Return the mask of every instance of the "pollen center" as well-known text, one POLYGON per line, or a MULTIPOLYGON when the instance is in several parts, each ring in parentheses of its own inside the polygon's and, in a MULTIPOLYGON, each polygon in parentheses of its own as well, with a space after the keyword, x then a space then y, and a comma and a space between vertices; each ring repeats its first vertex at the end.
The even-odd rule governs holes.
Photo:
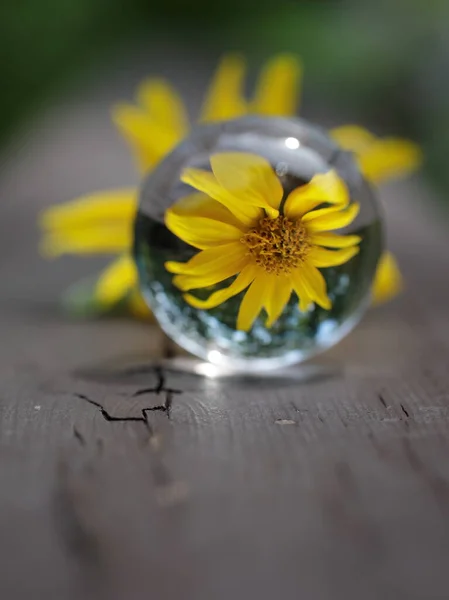
POLYGON ((280 216, 275 219, 267 217, 261 219, 256 227, 250 230, 240 239, 248 247, 249 253, 255 260, 256 264, 263 268, 267 273, 280 274, 287 274, 303 263, 311 247, 307 230, 300 220, 293 221, 284 216, 280 216))

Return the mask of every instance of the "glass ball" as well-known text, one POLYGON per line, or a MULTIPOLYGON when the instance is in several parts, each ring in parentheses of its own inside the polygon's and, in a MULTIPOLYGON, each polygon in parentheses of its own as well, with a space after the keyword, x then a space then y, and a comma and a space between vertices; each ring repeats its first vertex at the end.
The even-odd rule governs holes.
MULTIPOLYGON (((383 230, 379 204, 372 189, 361 173, 351 153, 344 151, 320 128, 299 119, 250 117, 199 126, 152 171, 143 183, 135 226, 134 255, 143 296, 166 334, 187 351, 201 358, 224 367, 248 372, 282 367, 302 361, 334 345, 354 327, 370 303, 370 290, 382 248, 383 230), (342 229, 332 228, 331 235, 347 235, 358 240, 358 253, 341 264, 318 269, 324 278, 329 305, 325 307, 314 301, 299 307, 299 296, 293 288, 280 315, 273 323, 267 324, 267 310, 264 305, 250 327, 237 327, 238 316, 247 288, 216 306, 206 309, 191 305, 186 299, 186 291, 176 286, 176 275, 166 267, 173 263, 185 263, 201 252, 201 244, 194 246, 182 239, 166 226, 166 214, 184 197, 198 191, 186 184, 183 175, 189 167, 212 173, 211 158, 225 153, 242 153, 260 157, 271 166, 272 172, 282 186, 283 197, 279 207, 281 216, 289 194, 294 190, 308 184, 316 176, 333 170, 344 184, 349 204, 357 203, 360 209, 356 218, 342 229)), ((234 282, 238 273, 204 287, 191 290, 187 293, 203 300, 234 282)), ((271 268, 270 274, 277 275, 276 264, 267 263, 266 252, 256 256, 248 245, 247 261, 256 261, 261 269, 271 268)), ((257 234, 260 221, 254 224, 245 224, 246 230, 257 234)), ((313 208, 318 210, 331 206, 324 201, 313 208)), ((247 233, 242 233, 241 243, 248 242, 247 233)), ((288 282, 290 264, 285 264, 288 282)), ((301 234, 301 226, 290 234, 301 234)), ((223 246, 223 259, 229 246, 223 246)), ((248 200, 242 193, 242 205, 248 200)), ((299 248, 294 239, 293 246, 299 248)))

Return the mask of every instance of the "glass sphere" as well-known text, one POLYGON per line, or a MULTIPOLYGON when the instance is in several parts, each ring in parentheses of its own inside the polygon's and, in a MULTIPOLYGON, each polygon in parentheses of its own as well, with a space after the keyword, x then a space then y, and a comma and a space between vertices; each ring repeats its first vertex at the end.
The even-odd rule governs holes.
MULTIPOLYGON (((379 204, 371 188, 359 170, 352 155, 336 145, 324 130, 299 119, 251 117, 198 126, 188 138, 172 151, 144 181, 135 226, 134 251, 143 296, 163 329, 177 344, 196 356, 227 368, 250 371, 281 367, 302 361, 334 345, 354 327, 369 304, 371 287, 382 248, 383 235, 379 204), (348 235, 358 240, 358 253, 342 264, 319 269, 325 281, 330 305, 325 308, 314 302, 300 308, 297 295, 293 288, 279 317, 267 326, 267 313, 264 306, 249 328, 237 329, 237 319, 246 288, 215 307, 204 309, 193 306, 186 300, 185 291, 178 288, 174 281, 175 275, 167 269, 167 262, 186 263, 201 251, 200 245, 193 246, 173 233, 166 225, 166 211, 195 190, 180 179, 187 168, 209 171, 212 178, 211 157, 223 153, 246 153, 258 156, 268 162, 281 185, 284 195, 279 209, 282 216, 285 199, 293 190, 310 182, 314 176, 334 170, 344 183, 350 206, 356 202, 360 208, 357 218, 342 229, 333 228, 331 234, 348 235)), ((191 290, 187 293, 203 299, 235 282, 235 274, 206 287, 191 290)), ((314 207, 319 210, 330 206, 325 203, 314 207)), ((255 257, 248 252, 248 261, 255 257)))

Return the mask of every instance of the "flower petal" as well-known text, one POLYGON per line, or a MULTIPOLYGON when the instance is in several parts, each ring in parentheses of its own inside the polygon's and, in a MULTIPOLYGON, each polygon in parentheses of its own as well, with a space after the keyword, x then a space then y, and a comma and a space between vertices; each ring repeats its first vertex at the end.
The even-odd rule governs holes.
POLYGON ((416 144, 407 140, 388 138, 383 140, 378 140, 371 146, 358 155, 358 160, 360 168, 366 178, 373 182, 378 183, 406 175, 416 170, 422 162, 422 152, 416 144))
POLYGON ((298 297, 299 301, 299 310, 302 312, 306 312, 309 308, 313 302, 308 293, 307 289, 301 276, 296 270, 290 274, 290 279, 292 286, 298 297))
POLYGON ((323 308, 327 310, 331 308, 331 302, 327 295, 326 287, 326 283, 322 275, 315 266, 314 266, 306 262, 299 268, 294 270, 290 275, 295 287, 298 286, 299 290, 303 288, 311 300, 317 303, 323 308))
MULTIPOLYGON (((228 242, 240 240, 244 232, 233 225, 210 218, 191 216, 181 216, 176 213, 176 204, 172 209, 168 209, 165 214, 165 223, 169 230, 185 242, 197 248, 204 249, 213 246, 222 245, 228 242)), ((218 202, 210 201, 219 206, 218 202)))
POLYGON ((238 242, 215 247, 209 248, 198 253, 191 260, 186 263, 169 262, 165 263, 166 269, 170 272, 179 274, 173 280, 174 285, 183 291, 213 285, 236 274, 248 263, 245 246, 238 242))
POLYGON ((142 109, 128 104, 119 104, 114 107, 112 113, 112 117, 115 124, 134 152, 138 163, 139 169, 144 173, 155 166, 175 145, 181 141, 175 128, 167 128, 162 124, 158 122, 142 109))
POLYGON ((310 239, 312 244, 332 248, 343 248, 352 246, 357 244, 361 242, 361 237, 357 235, 340 235, 332 233, 326 232, 317 232, 311 234, 310 239))
POLYGON ((357 125, 350 124, 335 128, 330 130, 330 135, 337 143, 340 147, 346 150, 358 153, 363 151, 376 141, 376 137, 367 130, 357 125))
POLYGON ((104 226, 95 226, 88 228, 71 229, 54 232, 52 232, 45 236, 40 245, 40 250, 43 255, 47 257, 52 258, 65 254, 114 254, 130 250, 132 243, 132 234, 131 227, 124 227, 121 225, 107 224, 104 226))
POLYGON ((308 184, 295 188, 289 195, 285 203, 284 210, 284 214, 288 217, 294 219, 300 218, 307 213, 321 204, 326 203, 344 206, 349 204, 349 196, 347 188, 343 181, 333 169, 327 173, 315 175, 308 184))
POLYGON ((322 268, 341 265, 347 262, 359 252, 359 247, 355 246, 334 250, 329 250, 316 246, 311 249, 307 259, 316 267, 322 268))
POLYGON ((239 197, 241 203, 247 203, 252 206, 264 208, 270 217, 275 218, 279 215, 279 206, 283 196, 283 188, 270 163, 262 157, 255 154, 239 152, 232 153, 219 153, 212 155, 210 159, 212 170, 219 184, 234 196, 239 197))
POLYGON ((213 78, 201 112, 201 121, 207 121, 224 120, 238 117, 244 115, 247 111, 247 106, 242 94, 246 67, 244 61, 240 56, 231 54, 226 56, 222 59, 216 72, 213 78))
POLYGON ((223 267, 222 270, 209 272, 201 275, 196 275, 180 274, 175 276, 172 283, 179 289, 184 292, 195 289, 198 289, 215 285, 235 275, 242 270, 246 263, 246 261, 240 260, 241 261, 232 260, 227 263, 226 267, 223 267))
POLYGON ((247 227, 251 227, 258 220, 263 216, 262 210, 254 206, 249 205, 242 201, 242 198, 235 196, 221 186, 218 182, 213 173, 204 170, 192 168, 188 168, 181 174, 181 181, 187 184, 213 198, 229 209, 236 218, 247 227))
POLYGON ((278 320, 290 298, 292 291, 292 285, 289 276, 271 275, 267 284, 267 291, 265 297, 265 303, 264 305, 268 315, 266 322, 266 327, 270 327, 278 320))
POLYGON ((138 278, 135 264, 130 255, 126 253, 110 264, 101 274, 97 281, 95 289, 95 296, 97 301, 103 306, 111 306, 127 296, 131 289, 137 285, 138 278))
POLYGON ((171 130, 178 139, 182 139, 187 134, 189 127, 186 111, 181 98, 168 82, 159 78, 151 78, 142 82, 137 91, 137 99, 139 103, 153 120, 168 130, 171 130))
POLYGON ((240 308, 238 313, 236 329, 243 331, 249 331, 254 321, 259 314, 266 300, 266 296, 269 291, 268 286, 268 277, 264 272, 259 272, 245 294, 241 303, 240 308))
POLYGON ((373 304, 380 304, 388 301, 400 293, 403 287, 403 279, 396 261, 393 255, 389 252, 384 252, 380 259, 372 289, 373 304))
POLYGON ((200 192, 197 192, 184 197, 177 201, 169 210, 177 216, 188 217, 200 217, 212 219, 238 227, 242 227, 242 224, 224 205, 200 192))
POLYGON ((290 116, 296 113, 302 75, 302 66, 298 58, 292 55, 285 54, 281 54, 268 61, 264 67, 259 77, 254 100, 251 105, 251 112, 256 114, 282 116, 290 116))
POLYGON ((389 138, 381 139, 376 137, 366 130, 356 125, 348 125, 331 130, 330 135, 343 149, 354 152, 356 156, 361 170, 368 179, 376 183, 407 175, 417 169, 422 162, 422 153, 419 146, 408 140, 397 138, 389 138))
POLYGON ((58 230, 91 226, 97 223, 102 224, 113 221, 122 222, 128 227, 135 216, 137 203, 137 189, 130 188, 128 189, 105 191, 87 195, 65 203, 49 207, 42 212, 39 218, 39 224, 41 228, 58 230))
POLYGON ((165 267, 170 272, 178 274, 200 275, 216 268, 230 257, 247 256, 247 250, 243 244, 239 242, 232 242, 227 244, 206 249, 196 254, 188 261, 184 263, 172 261, 165 262, 165 267), (219 263, 216 262, 218 259, 219 263))
POLYGON ((307 213, 301 220, 306 224, 308 231, 312 232, 333 230, 343 228, 352 223, 359 213, 360 207, 358 203, 354 203, 344 210, 339 210, 335 207, 320 209, 307 213))
POLYGON ((231 285, 221 290, 215 292, 205 300, 201 300, 189 294, 184 294, 184 299, 192 306, 199 309, 211 309, 223 303, 232 297, 238 294, 246 288, 254 279, 259 271, 254 265, 248 263, 242 270, 231 285))

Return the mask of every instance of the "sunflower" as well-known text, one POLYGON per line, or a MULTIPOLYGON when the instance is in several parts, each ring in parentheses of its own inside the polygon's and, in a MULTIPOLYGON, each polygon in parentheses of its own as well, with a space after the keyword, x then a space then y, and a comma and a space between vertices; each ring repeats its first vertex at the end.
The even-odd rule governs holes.
MULTIPOLYGON (((132 188, 94 193, 61 205, 50 207, 41 214, 40 224, 43 234, 40 250, 45 257, 53 258, 67 253, 80 255, 101 254, 118 256, 92 284, 74 285, 65 296, 70 308, 78 312, 93 311, 97 313, 107 312, 119 305, 125 305, 136 315, 147 316, 149 312, 140 295, 136 268, 130 254, 133 222, 136 211, 138 190, 132 188)), ((253 98, 248 101, 243 94, 246 72, 245 62, 239 56, 227 56, 221 61, 205 99, 199 121, 210 121, 234 118, 248 114, 291 116, 296 113, 302 73, 300 61, 292 55, 279 55, 267 62, 260 73, 253 98)), ((121 103, 112 109, 112 118, 120 133, 130 145, 140 174, 149 172, 189 133, 190 126, 183 103, 173 88, 164 79, 152 78, 142 82, 137 91, 135 104, 121 103)), ((373 184, 414 171, 421 161, 421 154, 416 145, 409 141, 393 138, 379 139, 356 125, 347 125, 329 131, 330 135, 342 148, 353 152, 363 173, 373 184)), ((400 287, 400 273, 392 256, 387 254, 387 260, 381 260, 373 291, 374 299, 391 297, 400 287)))
POLYGON ((235 276, 230 285, 212 293, 205 301, 191 294, 184 294, 185 301, 199 309, 211 309, 247 289, 240 306, 236 326, 238 330, 248 331, 263 307, 267 313, 266 327, 270 327, 281 315, 293 292, 298 296, 300 311, 306 311, 313 302, 327 310, 331 308, 324 278, 319 269, 344 264, 359 252, 360 237, 356 235, 340 235, 332 232, 350 225, 358 214, 359 204, 350 202, 347 188, 335 171, 315 175, 310 182, 295 189, 283 201, 284 193, 283 186, 267 160, 258 155, 246 153, 217 153, 210 157, 211 171, 189 168, 182 173, 181 180, 201 193, 187 196, 166 211, 165 221, 168 228, 183 241, 201 250, 186 263, 168 262, 164 265, 168 271, 175 274, 173 282, 183 292, 215 285, 235 276))

